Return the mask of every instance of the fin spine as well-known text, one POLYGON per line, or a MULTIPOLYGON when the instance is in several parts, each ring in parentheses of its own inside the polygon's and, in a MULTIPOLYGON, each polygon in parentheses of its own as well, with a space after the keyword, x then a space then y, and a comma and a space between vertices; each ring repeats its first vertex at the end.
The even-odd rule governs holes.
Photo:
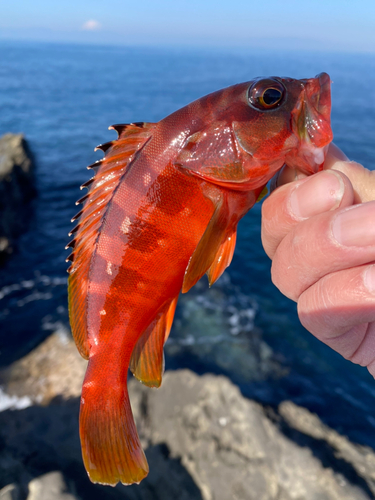
POLYGON ((115 141, 111 141, 101 144, 99 144, 94 150, 94 151, 101 150, 105 153, 108 149, 112 147, 115 141))
POLYGON ((89 197, 89 193, 88 193, 82 197, 78 200, 77 200, 75 204, 77 205, 81 204, 89 197))
POLYGON ((92 184, 94 182, 95 178, 96 177, 92 177, 80 186, 80 189, 86 188, 92 184))

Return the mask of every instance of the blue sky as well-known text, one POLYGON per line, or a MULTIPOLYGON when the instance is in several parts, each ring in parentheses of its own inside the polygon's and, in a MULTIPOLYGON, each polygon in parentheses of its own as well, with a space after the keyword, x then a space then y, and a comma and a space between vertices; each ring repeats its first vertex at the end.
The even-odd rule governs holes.
POLYGON ((313 1, 299 0, 228 0, 224 2, 219 0, 112 0, 105 2, 101 0, 65 0, 58 2, 47 0, 32 0, 14 1, 0 0, 0 39, 40 40, 108 44, 165 45, 218 46, 265 47, 278 49, 293 48, 358 52, 375 52, 375 0, 317 0, 313 1))

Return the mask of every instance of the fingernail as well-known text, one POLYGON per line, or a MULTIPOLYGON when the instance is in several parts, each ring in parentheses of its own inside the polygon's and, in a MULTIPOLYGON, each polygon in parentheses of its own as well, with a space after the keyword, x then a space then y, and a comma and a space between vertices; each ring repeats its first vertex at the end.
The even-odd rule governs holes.
POLYGON ((359 246, 359 247, 375 245, 375 202, 369 202, 357 205, 356 205, 339 213, 334 219, 332 226, 333 237, 342 245, 351 247, 354 246, 359 246))
POLYGON ((375 293, 375 265, 370 265, 372 266, 368 267, 365 273, 364 280, 365 285, 367 288, 371 293, 375 293))
POLYGON ((290 195, 290 209, 296 218, 307 218, 336 208, 340 205, 345 189, 344 183, 340 175, 333 171, 325 171, 312 176, 298 186, 290 195))

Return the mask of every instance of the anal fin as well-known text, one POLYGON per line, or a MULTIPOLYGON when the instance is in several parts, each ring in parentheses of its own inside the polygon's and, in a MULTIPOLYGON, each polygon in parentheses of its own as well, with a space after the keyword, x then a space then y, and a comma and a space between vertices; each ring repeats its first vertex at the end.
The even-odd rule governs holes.
POLYGON ((164 356, 163 347, 169 335, 173 320, 178 299, 178 295, 169 303, 167 307, 162 310, 144 332, 133 349, 129 367, 135 377, 144 384, 150 387, 160 387, 164 370, 164 356))

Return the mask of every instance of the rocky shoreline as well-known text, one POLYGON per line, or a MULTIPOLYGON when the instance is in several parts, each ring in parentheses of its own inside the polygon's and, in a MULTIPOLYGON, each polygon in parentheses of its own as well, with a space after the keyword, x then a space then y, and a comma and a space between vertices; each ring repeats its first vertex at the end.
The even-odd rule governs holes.
POLYGON ((8 133, 0 137, 0 260, 11 254, 14 250, 17 237, 25 230, 30 219, 30 210, 29 203, 36 193, 34 174, 34 164, 32 155, 23 134, 14 134, 8 133))
POLYGON ((375 496, 375 454, 372 449, 355 444, 322 423, 317 416, 289 401, 282 402, 278 408, 268 408, 243 397, 238 388, 223 376, 204 375, 199 376, 188 370, 170 371, 165 374, 160 390, 147 389, 134 379, 129 382, 130 397, 139 432, 150 466, 150 475, 138 486, 110 488, 91 484, 83 468, 78 435, 79 394, 86 364, 79 356, 68 332, 61 331, 54 334, 28 355, 0 373, 0 385, 4 388, 3 397, 14 403, 23 398, 25 408, 0 411, 0 500, 72 499, 186 500, 370 500, 375 496))

